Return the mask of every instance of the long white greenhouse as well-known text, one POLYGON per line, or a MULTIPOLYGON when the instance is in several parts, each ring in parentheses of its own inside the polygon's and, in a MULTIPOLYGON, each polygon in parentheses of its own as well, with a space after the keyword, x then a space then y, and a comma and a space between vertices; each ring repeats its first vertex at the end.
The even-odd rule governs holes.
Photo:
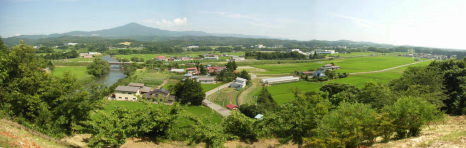
POLYGON ((262 83, 267 84, 274 84, 281 83, 292 82, 299 81, 299 77, 287 76, 283 77, 269 78, 262 79, 262 83))

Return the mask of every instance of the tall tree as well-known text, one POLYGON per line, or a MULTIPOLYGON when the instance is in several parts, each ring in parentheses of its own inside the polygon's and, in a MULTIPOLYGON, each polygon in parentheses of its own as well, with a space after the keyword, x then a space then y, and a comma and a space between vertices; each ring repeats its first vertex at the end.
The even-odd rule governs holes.
POLYGON ((199 82, 195 82, 197 81, 190 79, 186 79, 182 81, 181 81, 174 86, 176 87, 174 87, 176 99, 182 104, 201 105, 203 100, 205 99, 205 94, 199 82))

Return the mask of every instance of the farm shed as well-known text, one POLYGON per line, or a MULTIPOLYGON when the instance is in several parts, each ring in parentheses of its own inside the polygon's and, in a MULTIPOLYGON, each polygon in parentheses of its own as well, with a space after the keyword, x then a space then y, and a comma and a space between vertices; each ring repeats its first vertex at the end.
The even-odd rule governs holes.
POLYGON ((274 84, 281 83, 292 82, 299 81, 299 77, 287 76, 283 77, 270 78, 262 79, 262 83, 267 84, 274 84))

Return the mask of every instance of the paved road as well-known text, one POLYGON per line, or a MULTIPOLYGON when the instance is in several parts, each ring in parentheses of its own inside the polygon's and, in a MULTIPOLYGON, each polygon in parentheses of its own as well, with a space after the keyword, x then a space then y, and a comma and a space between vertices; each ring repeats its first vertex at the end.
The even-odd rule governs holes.
POLYGON ((424 61, 421 61, 412 63, 409 64, 401 65, 385 69, 373 71, 365 72, 360 72, 350 73, 350 75, 366 74, 372 73, 376 73, 383 72, 399 68, 411 65, 417 64, 421 62, 425 62, 424 61))
MULTIPOLYGON (((218 113, 224 117, 226 117, 230 115, 230 110, 227 109, 206 99, 203 100, 203 105, 204 105, 210 108, 218 113)), ((224 88, 227 88, 230 84, 231 83, 227 83, 225 84, 220 86, 209 91, 205 93, 206 97, 206 98, 210 95, 211 95, 220 90, 224 88)))

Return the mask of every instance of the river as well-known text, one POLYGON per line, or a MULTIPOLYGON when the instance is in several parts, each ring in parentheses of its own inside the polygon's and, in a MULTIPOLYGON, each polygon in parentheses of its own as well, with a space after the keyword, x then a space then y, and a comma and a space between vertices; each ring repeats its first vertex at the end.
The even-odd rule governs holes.
MULTIPOLYGON (((126 77, 126 76, 122 71, 120 67, 120 65, 111 65, 110 67, 110 71, 107 75, 107 76, 101 78, 96 82, 102 84, 106 86, 110 86, 117 82, 121 79, 126 77)), ((103 56, 102 59, 108 62, 116 62, 117 60, 107 55, 105 56, 103 56)))

